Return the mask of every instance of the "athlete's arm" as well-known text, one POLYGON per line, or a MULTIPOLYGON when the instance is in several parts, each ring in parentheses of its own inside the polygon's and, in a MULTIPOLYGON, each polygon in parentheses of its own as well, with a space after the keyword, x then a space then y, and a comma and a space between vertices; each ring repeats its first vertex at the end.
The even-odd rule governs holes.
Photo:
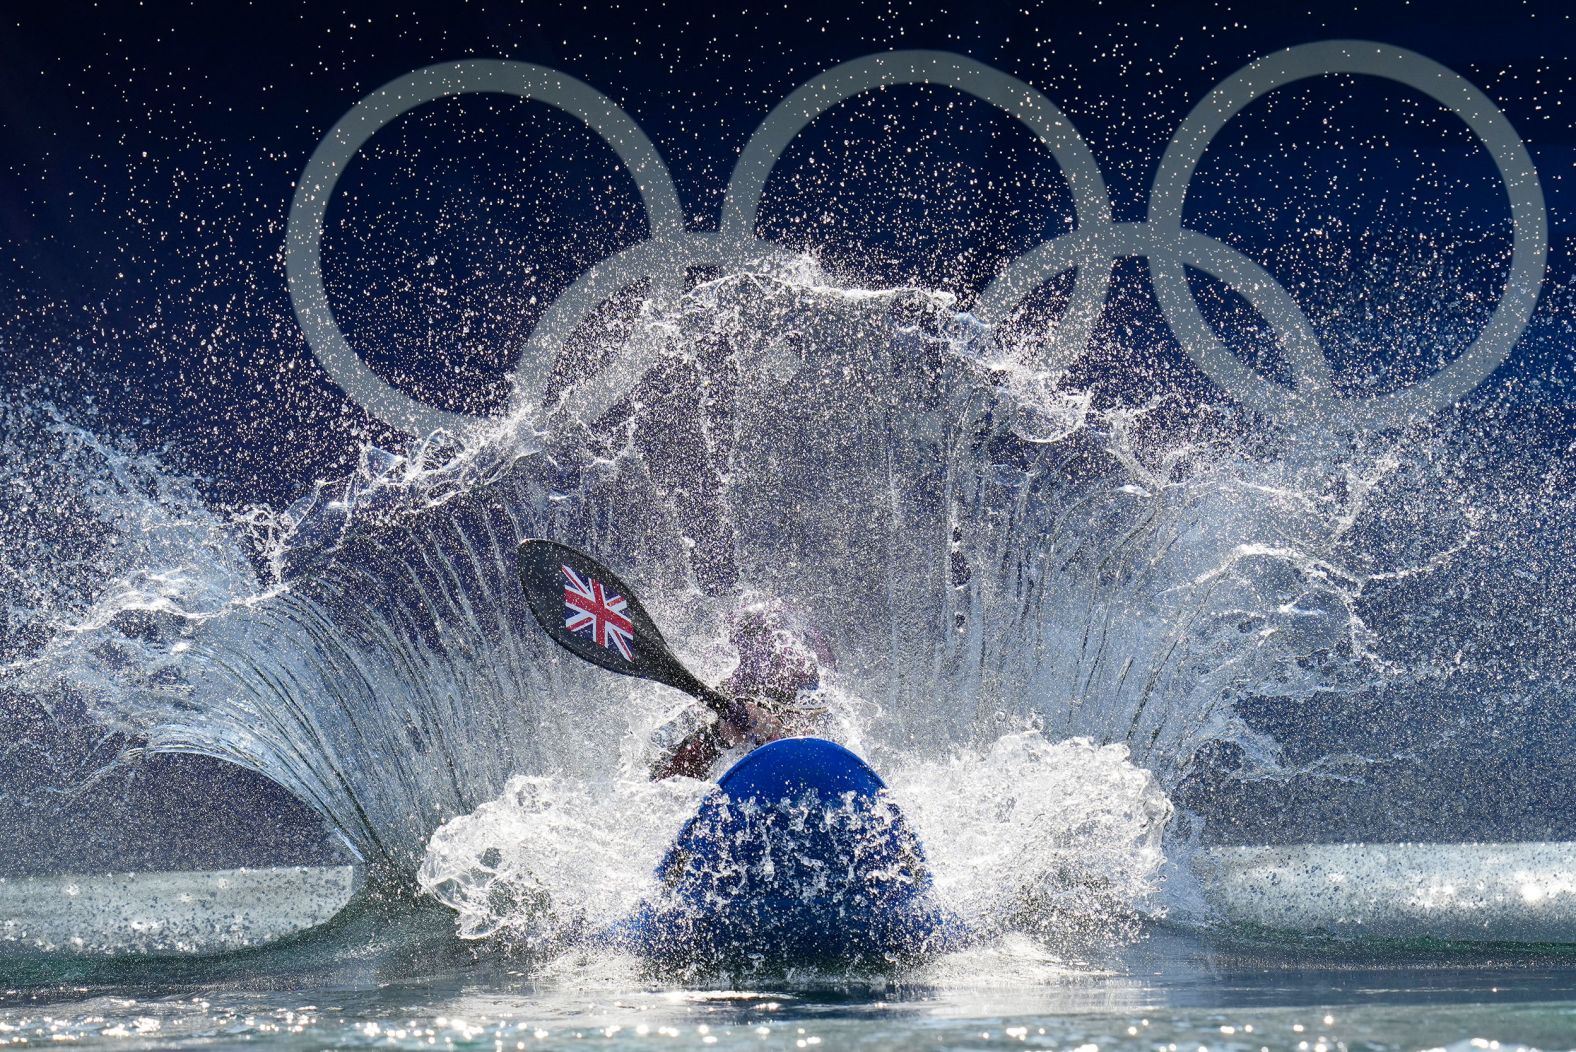
POLYGON ((653 765, 650 776, 653 781, 679 776, 702 780, 708 777, 711 767, 722 753, 723 741, 715 726, 708 725, 689 734, 663 758, 653 765))
POLYGON ((653 766, 650 779, 659 780, 679 775, 699 779, 707 779, 712 766, 725 748, 746 743, 758 745, 787 736, 790 732, 780 719, 752 702, 744 701, 741 706, 748 722, 747 727, 734 720, 722 720, 698 729, 687 736, 666 756, 653 766))

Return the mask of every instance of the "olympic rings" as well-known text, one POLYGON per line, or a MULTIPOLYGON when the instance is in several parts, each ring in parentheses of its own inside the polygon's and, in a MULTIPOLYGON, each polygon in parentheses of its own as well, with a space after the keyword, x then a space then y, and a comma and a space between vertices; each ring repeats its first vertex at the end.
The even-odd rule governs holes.
MULTIPOLYGON (((1161 243, 1156 227, 1149 223, 1121 223, 1083 229, 1051 240, 1016 258, 980 296, 973 313, 982 320, 995 324, 1005 320, 1025 297, 1048 278, 1080 265, 1079 260, 1092 255, 1102 260, 1107 274, 1113 260, 1124 257, 1155 257, 1163 253, 1173 255, 1236 290, 1274 326, 1301 386, 1300 397, 1305 403, 1311 393, 1329 390, 1328 370, 1312 328, 1288 292, 1267 271, 1225 243, 1192 230, 1181 231, 1171 245, 1161 243)), ((1063 339, 1059 325, 1044 346, 1044 365, 1053 369, 1063 367, 1087 345, 1087 333, 1098 320, 1097 314, 1075 319, 1073 340, 1063 339)), ((1261 379, 1235 356, 1228 353, 1209 375, 1228 391, 1253 391, 1261 379)), ((1181 319, 1186 329, 1175 333, 1185 348, 1214 335, 1200 315, 1195 327, 1188 318, 1181 319)), ((1260 403, 1264 408, 1295 413, 1299 396, 1276 387, 1277 396, 1260 403)), ((1075 304, 1067 309, 1067 315, 1081 309, 1075 304)))
MULTIPOLYGON (((687 232, 669 173, 653 144, 625 113, 593 88, 562 73, 519 62, 471 61, 429 66, 385 85, 354 106, 326 135, 309 161, 291 206, 285 258, 291 299, 314 354, 345 392, 376 417, 412 433, 467 427, 478 419, 420 404, 382 381, 349 348, 335 322, 322 284, 320 246, 328 200, 345 165, 376 131, 420 103, 472 92, 500 92, 549 103, 579 118, 609 143, 637 181, 652 236, 594 266, 551 304, 531 335, 514 376, 519 389, 540 408, 554 361, 575 328, 606 299, 643 278, 652 281, 652 298, 668 301, 681 291, 683 267, 761 262, 785 251, 756 235, 759 203, 770 173, 793 138, 818 116, 861 93, 891 85, 936 84, 968 93, 1020 120, 1054 155, 1073 194, 1076 227, 1015 258, 978 298, 974 313, 987 323, 1003 322, 1031 291, 1058 273, 1075 270, 1072 300, 1042 351, 1045 366, 1061 366, 1086 348, 1103 310, 1117 259, 1148 258, 1158 302, 1177 339, 1203 372, 1247 405, 1280 416, 1338 418, 1380 427, 1452 404, 1500 366, 1524 331, 1545 282, 1548 216, 1540 182, 1525 145, 1489 98, 1454 72, 1414 52, 1357 40, 1301 45, 1254 61, 1218 85, 1187 117, 1161 157, 1144 223, 1114 223, 1104 178, 1088 144, 1054 104, 1021 80, 964 56, 934 51, 890 52, 844 63, 806 82, 769 113, 743 149, 727 189, 718 232, 687 232), (1504 182, 1511 209, 1513 236, 1510 275, 1488 323, 1458 360, 1410 389, 1371 398, 1337 398, 1317 336, 1292 297, 1266 270, 1223 242, 1181 225, 1186 189, 1209 141, 1247 104, 1285 83, 1331 73, 1367 74, 1411 86, 1462 118, 1488 150, 1504 182), (1283 387, 1256 373, 1224 346, 1202 315, 1186 282, 1185 265, 1203 271, 1243 295, 1275 331, 1292 370, 1293 387, 1283 387)), ((563 405, 584 418, 602 414, 635 385, 651 363, 652 349, 629 347, 591 383, 568 392, 563 405)))

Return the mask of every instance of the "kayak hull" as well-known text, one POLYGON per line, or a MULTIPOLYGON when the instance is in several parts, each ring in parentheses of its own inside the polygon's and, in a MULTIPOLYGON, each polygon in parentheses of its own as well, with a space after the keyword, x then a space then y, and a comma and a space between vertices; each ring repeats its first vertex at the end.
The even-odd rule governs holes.
POLYGON ((789 738, 763 745, 737 762, 681 829, 655 873, 661 890, 606 935, 617 946, 660 961, 719 967, 848 963, 910 960, 955 948, 967 940, 961 924, 934 902, 931 877, 920 841, 874 771, 850 750, 820 738, 789 738))

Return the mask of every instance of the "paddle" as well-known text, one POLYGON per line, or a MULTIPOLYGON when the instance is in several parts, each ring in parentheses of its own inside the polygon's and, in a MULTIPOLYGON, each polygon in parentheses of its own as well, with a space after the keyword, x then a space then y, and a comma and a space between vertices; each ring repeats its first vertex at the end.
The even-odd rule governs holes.
POLYGON ((588 662, 615 673, 664 683, 699 699, 722 718, 747 731, 752 723, 742 704, 705 685, 674 656, 653 621, 625 582, 589 555, 565 545, 541 539, 527 539, 519 547, 517 561, 524 593, 534 618, 556 643, 588 662))

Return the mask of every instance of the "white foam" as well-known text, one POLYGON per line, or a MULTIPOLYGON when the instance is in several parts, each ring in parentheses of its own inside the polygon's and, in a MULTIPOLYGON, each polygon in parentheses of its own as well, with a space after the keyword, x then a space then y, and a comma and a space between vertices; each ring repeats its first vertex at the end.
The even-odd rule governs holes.
MULTIPOLYGON (((1133 765, 1124 746, 1097 746, 1085 739, 1052 743, 1036 731, 1005 735, 986 747, 958 750, 942 760, 910 760, 886 772, 894 801, 908 814, 928 853, 940 904, 961 914, 975 930, 994 936, 1023 931, 1039 937, 1105 940, 1129 933, 1158 888, 1162 837, 1172 807, 1151 773, 1133 765)), ((432 837, 418 878, 423 889, 456 911, 458 932, 469 939, 500 935, 514 943, 545 947, 560 943, 560 937, 628 916, 655 888, 652 872, 671 840, 713 784, 678 778, 655 784, 631 778, 590 781, 561 776, 515 777, 501 797, 443 825, 432 837)))
POLYGON ((974 928, 991 932, 1018 931, 1043 936, 1115 937, 1127 928, 1158 890, 1163 836, 1173 808, 1151 773, 1133 764, 1124 745, 1097 746, 1086 738, 1052 742, 1036 731, 1005 735, 983 748, 960 750, 944 761, 905 764, 892 770, 887 780, 924 841, 942 903, 961 912, 974 928))
POLYGON ((562 934, 614 921, 632 912, 653 884, 651 874, 685 818, 692 814, 713 784, 679 777, 655 783, 632 778, 591 781, 563 776, 522 776, 512 779, 501 797, 445 824, 433 834, 417 878, 422 889, 456 911, 458 932, 464 938, 485 938, 499 934, 523 944, 552 943, 562 934))

